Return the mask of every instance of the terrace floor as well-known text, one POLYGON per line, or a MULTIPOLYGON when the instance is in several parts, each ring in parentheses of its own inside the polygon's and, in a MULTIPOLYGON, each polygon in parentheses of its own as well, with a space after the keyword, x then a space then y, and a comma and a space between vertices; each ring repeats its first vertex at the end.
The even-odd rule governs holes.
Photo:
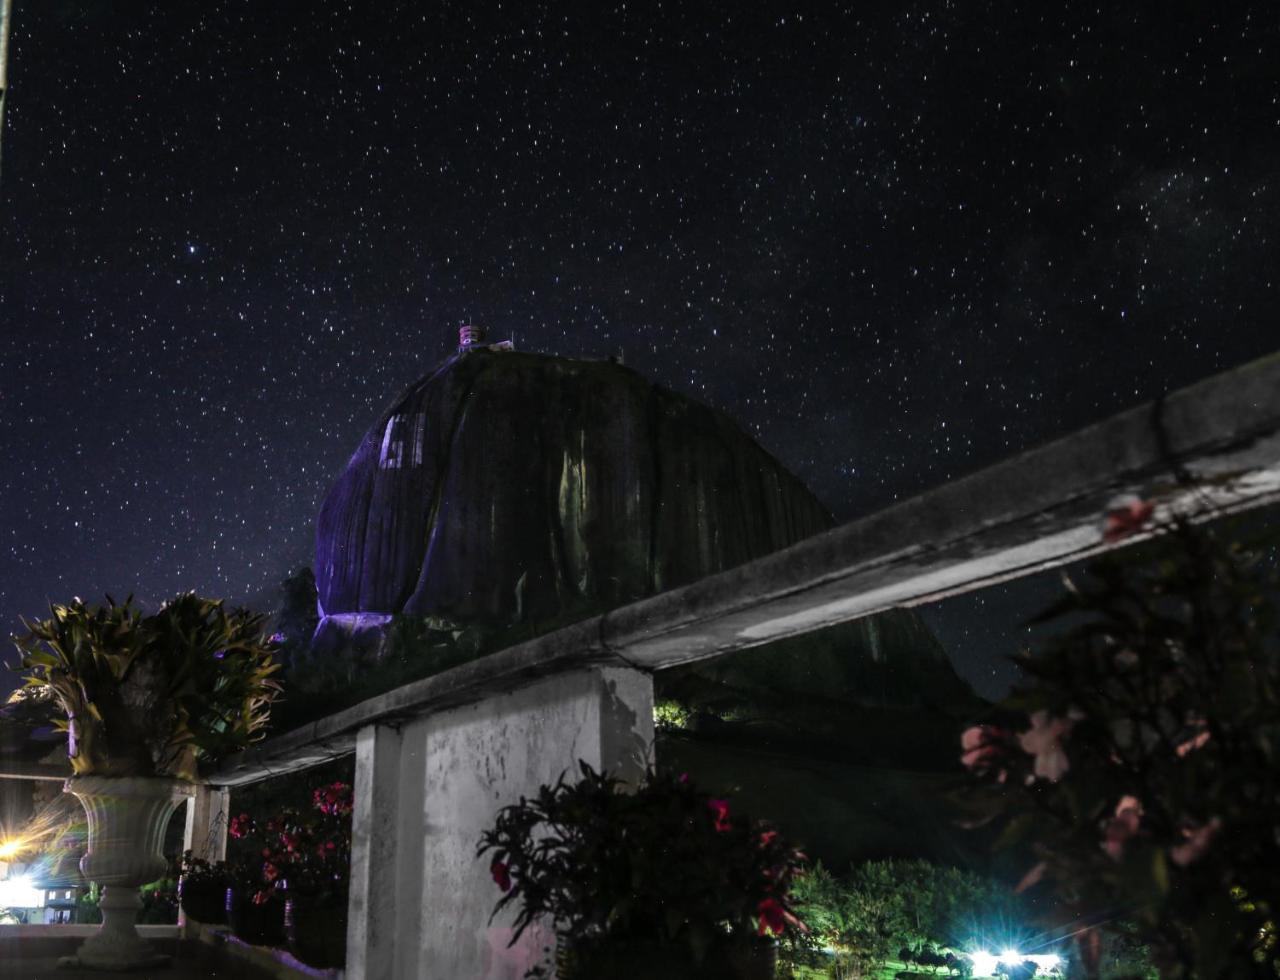
POLYGON ((5 937, 0 930, 0 977, 4 980, 101 980, 115 976, 135 977, 144 980, 282 980, 311 977, 338 978, 341 971, 312 970, 295 961, 283 952, 248 946, 226 936, 224 931, 208 931, 195 937, 150 939, 151 946, 173 958, 164 968, 149 968, 126 974, 115 974, 84 968, 59 966, 59 960, 74 953, 83 937, 5 937))

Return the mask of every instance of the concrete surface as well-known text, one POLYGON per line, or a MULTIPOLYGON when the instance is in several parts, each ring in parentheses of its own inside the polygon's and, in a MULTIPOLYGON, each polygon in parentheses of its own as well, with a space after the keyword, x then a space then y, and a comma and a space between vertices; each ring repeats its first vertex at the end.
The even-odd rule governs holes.
POLYGON ((207 977, 222 980, 271 980, 281 975, 197 941, 172 939, 152 942, 157 951, 173 956, 172 962, 162 970, 153 968, 126 974, 116 974, 81 968, 58 967, 59 958, 74 952, 80 940, 0 940, 0 976, 7 980, 101 980, 114 976, 155 980, 202 980, 207 977))
POLYGON ((511 914, 490 921, 491 910, 502 895, 490 877, 488 860, 477 860, 476 849, 482 831, 491 826, 499 808, 556 781, 567 770, 573 779, 579 759, 630 780, 642 775, 653 745, 651 676, 631 669, 589 668, 539 681, 478 703, 442 711, 406 724, 398 733, 379 725, 360 734, 353 828, 352 896, 349 916, 347 976, 354 980, 378 980, 391 977, 421 980, 520 980, 547 942, 531 930, 512 948, 511 914))

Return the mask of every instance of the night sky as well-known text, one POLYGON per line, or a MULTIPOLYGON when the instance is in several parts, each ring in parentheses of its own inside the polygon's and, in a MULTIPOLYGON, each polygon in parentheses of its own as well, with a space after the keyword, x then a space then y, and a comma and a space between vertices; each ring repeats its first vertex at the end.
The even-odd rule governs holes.
MULTIPOLYGON (((1280 346, 1280 17, 1273 3, 1106 4, 1101 12, 1059 0, 1014 3, 676 4, 161 2, 15 0, 0 206, 0 620, 6 633, 53 601, 132 592, 151 603, 188 588, 240 600, 269 595, 288 570, 309 562, 317 505, 383 404, 452 350, 459 319, 482 322, 521 349, 595 358, 618 352, 645 376, 729 412, 846 521, 1280 346)), ((965 673, 982 684, 1045 588, 1032 582, 949 603, 928 615, 965 673)))

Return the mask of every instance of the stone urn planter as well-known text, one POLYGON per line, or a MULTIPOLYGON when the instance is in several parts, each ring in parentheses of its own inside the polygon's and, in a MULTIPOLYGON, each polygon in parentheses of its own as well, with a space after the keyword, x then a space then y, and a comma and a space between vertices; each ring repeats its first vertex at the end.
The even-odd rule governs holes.
POLYGON ((63 790, 78 797, 88 817, 88 848, 79 865, 87 880, 97 882, 103 889, 99 904, 103 919, 98 931, 83 943, 77 953, 64 964, 107 970, 136 970, 165 963, 169 958, 159 954, 137 933, 135 922, 141 903, 138 888, 161 877, 167 868, 162 848, 165 831, 177 806, 195 794, 195 784, 185 780, 157 777, 115 777, 87 775, 69 778, 63 790))

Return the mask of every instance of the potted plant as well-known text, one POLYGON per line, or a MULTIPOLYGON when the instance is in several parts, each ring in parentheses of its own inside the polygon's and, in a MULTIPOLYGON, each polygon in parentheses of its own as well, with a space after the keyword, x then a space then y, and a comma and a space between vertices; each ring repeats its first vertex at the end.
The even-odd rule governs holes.
POLYGON ((634 792, 625 792, 623 783, 580 762, 579 780, 541 787, 536 796, 503 808, 481 839, 477 855, 490 855, 490 874, 503 893, 493 915, 512 905, 516 910, 513 945, 535 920, 553 928, 559 940, 557 974, 564 980, 606 976, 624 979, 697 977, 706 980, 772 977, 776 955, 771 938, 806 928, 793 913, 788 892, 794 876, 804 868, 804 856, 767 826, 732 812, 728 802, 697 791, 686 778, 651 772, 634 792))
POLYGON ((220 924, 226 921, 226 893, 232 882, 230 870, 226 862, 212 863, 194 856, 193 852, 188 850, 182 856, 178 889, 179 902, 184 915, 190 920, 210 924, 220 924))
POLYGON ((350 784, 334 782, 313 790, 313 813, 304 818, 290 813, 278 826, 277 847, 266 859, 280 868, 286 898, 284 927, 290 950, 302 963, 321 968, 344 966, 346 958, 346 929, 350 871, 352 795, 350 784))
POLYGON ((16 639, 26 686, 49 691, 63 714, 57 725, 68 734, 68 753, 74 774, 65 789, 79 798, 88 815, 89 847, 80 865, 86 877, 105 886, 101 902, 104 923, 76 954, 83 965, 111 968, 137 967, 156 959, 149 946, 139 938, 133 925, 140 905, 138 887, 161 876, 166 866, 161 847, 164 830, 175 808, 193 793, 199 765, 242 748, 261 735, 279 688, 271 676, 278 668, 272 657, 272 642, 261 632, 265 617, 242 610, 227 611, 221 602, 188 593, 171 600, 153 615, 143 615, 130 599, 91 607, 78 599, 66 605, 52 604, 50 619, 26 624, 28 633, 16 639))

